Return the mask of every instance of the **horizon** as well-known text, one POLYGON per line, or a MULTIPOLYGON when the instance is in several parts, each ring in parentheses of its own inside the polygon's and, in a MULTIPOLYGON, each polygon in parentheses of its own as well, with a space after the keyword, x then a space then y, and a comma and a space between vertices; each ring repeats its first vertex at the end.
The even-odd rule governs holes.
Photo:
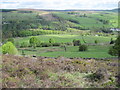
MULTIPOLYGON (((35 10, 62 10, 60 11, 64 10, 62 11, 67 10, 94 10, 92 11, 97 10, 112 10, 120 8, 118 7, 119 8, 106 9, 47 9, 35 8, 18 8, 14 9, 10 8, 7 10, 17 10, 21 9, 26 10, 24 9, 35 10)), ((5 7, 4 9, 6 9, 5 7)), ((2 10, 3 10, 3 9, 2 8, 2 10)))

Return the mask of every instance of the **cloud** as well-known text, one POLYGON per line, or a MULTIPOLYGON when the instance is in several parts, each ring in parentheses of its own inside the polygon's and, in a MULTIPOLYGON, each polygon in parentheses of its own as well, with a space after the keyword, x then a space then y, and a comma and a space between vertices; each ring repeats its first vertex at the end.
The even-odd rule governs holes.
POLYGON ((117 8, 118 6, 118 4, 119 0, 14 0, 16 1, 10 0, 6 0, 2 2, 2 8, 15 8, 13 9, 18 8, 27 8, 42 9, 110 9, 117 8))

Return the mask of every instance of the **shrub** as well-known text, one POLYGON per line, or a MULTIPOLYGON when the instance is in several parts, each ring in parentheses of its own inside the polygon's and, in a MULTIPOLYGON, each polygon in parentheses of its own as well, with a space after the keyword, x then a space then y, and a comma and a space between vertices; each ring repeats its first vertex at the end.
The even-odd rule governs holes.
POLYGON ((80 45, 79 47, 79 51, 86 51, 87 50, 87 46, 85 45, 80 45))
POLYGON ((13 55, 18 54, 18 50, 16 48, 13 44, 12 42, 8 42, 2 46, 2 53, 4 54, 8 54, 6 53, 11 54, 13 55))
POLYGON ((98 40, 95 40, 95 44, 99 43, 98 42, 98 40))

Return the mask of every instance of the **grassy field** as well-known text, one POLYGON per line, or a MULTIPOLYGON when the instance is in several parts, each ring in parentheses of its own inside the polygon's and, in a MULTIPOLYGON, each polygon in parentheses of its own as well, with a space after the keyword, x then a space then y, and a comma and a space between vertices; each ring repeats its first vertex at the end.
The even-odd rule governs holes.
MULTIPOLYGON (((55 42, 63 43, 67 42, 71 42, 75 39, 79 39, 81 42, 82 44, 83 42, 83 40, 81 35, 74 35, 66 34, 63 34, 59 35, 46 35, 34 36, 36 37, 43 42, 48 42, 50 38, 52 38, 56 41, 55 42)), ((88 43, 94 43, 95 40, 98 40, 98 43, 101 43, 110 42, 111 38, 116 39, 116 36, 105 36, 107 37, 103 36, 83 36, 83 37, 87 44, 88 43)), ((18 38, 15 38, 15 42, 19 41, 20 43, 25 42, 29 42, 29 40, 32 36, 28 37, 18 38)))
MULTIPOLYGON (((26 48, 24 51, 26 55, 33 55, 42 56, 51 57, 55 57, 62 56, 70 58, 72 57, 72 58, 76 57, 89 58, 103 58, 114 57, 110 55, 109 56, 108 51, 110 46, 102 46, 96 45, 98 46, 88 46, 88 51, 83 52, 79 52, 78 49, 79 49, 78 46, 69 46, 67 47, 67 51, 65 52, 63 47, 42 47, 34 49, 30 48, 26 48)), ((19 52, 22 53, 22 50, 24 49, 20 49, 19 52)))
MULTIPOLYGON (((77 46, 67 46, 67 51, 65 52, 64 48, 60 46, 58 47, 37 47, 36 49, 30 48, 32 47, 26 48, 24 48, 24 51, 26 55, 35 55, 39 56, 54 57, 62 56, 67 57, 75 57, 90 58, 99 58, 114 57, 110 55, 109 56, 108 51, 110 47, 110 45, 94 45, 96 46, 89 45, 88 47, 88 51, 83 52, 79 52, 79 47, 77 46)), ((83 43, 84 44, 83 40, 81 35, 69 35, 71 34, 64 35, 60 34, 62 35, 46 35, 34 36, 37 37, 40 41, 45 42, 49 42, 50 37, 51 38, 54 38, 55 42, 62 43, 71 42, 71 44, 73 40, 76 39, 80 40, 82 44, 83 43)), ((113 36, 107 36, 109 37, 101 36, 83 36, 84 40, 88 43, 92 43, 93 44, 95 40, 98 40, 98 43, 109 43, 112 37, 114 39, 117 37, 113 36)), ((29 40, 31 36, 30 37, 16 38, 15 37, 15 42, 19 42, 18 41, 21 43, 24 42, 28 42, 29 44, 29 40)), ((19 51, 20 53, 21 54, 23 49, 21 47, 19 51)))
POLYGON ((71 19, 74 20, 78 21, 80 23, 78 25, 85 27, 84 26, 87 28, 92 29, 95 27, 97 28, 98 27, 104 27, 102 26, 107 27, 117 27, 118 21, 117 22, 118 18, 118 17, 117 13, 111 12, 86 12, 82 11, 84 12, 77 12, 77 14, 69 14, 66 12, 62 13, 58 12, 55 13, 57 16, 67 20, 71 19), (107 24, 104 24, 98 20, 101 20, 99 19, 103 20, 107 20, 111 23, 107 24), (83 16, 85 13, 86 16, 85 17, 83 16))

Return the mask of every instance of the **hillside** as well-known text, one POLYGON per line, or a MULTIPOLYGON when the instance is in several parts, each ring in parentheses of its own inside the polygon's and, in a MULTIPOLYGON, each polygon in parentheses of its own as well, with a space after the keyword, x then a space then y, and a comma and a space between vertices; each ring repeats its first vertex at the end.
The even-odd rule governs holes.
POLYGON ((3 9, 1 13, 2 13, 2 40, 0 48, 0 58, 2 58, 2 63, 1 67, 2 71, 2 84, 3 88, 116 88, 120 87, 118 84, 119 73, 118 72, 119 45, 119 36, 117 31, 115 31, 118 27, 118 12, 113 11, 109 10, 52 10, 30 9, 3 9))
POLYGON ((117 12, 101 11, 68 11, 70 10, 62 11, 52 11, 46 10, 28 9, 8 10, 7 10, 6 9, 2 11, 3 17, 2 23, 3 29, 3 38, 17 37, 21 37, 21 33, 22 33, 22 37, 24 36, 41 35, 43 31, 40 30, 44 30, 61 31, 64 33, 65 31, 69 32, 68 31, 76 29, 78 31, 83 30, 100 31, 98 32, 111 33, 110 28, 117 28, 118 21, 117 12), (40 31, 38 32, 36 32, 36 29, 40 31), (33 30, 34 28, 34 31, 30 31, 33 30), (5 35, 8 34, 7 36, 5 35))
POLYGON ((98 60, 90 59, 86 60, 79 58, 75 58, 73 59, 61 57, 55 58, 37 57, 28 57, 18 56, 8 55, 4 55, 2 56, 3 60, 2 69, 3 80, 2 84, 3 88, 75 88, 116 88, 117 86, 117 81, 118 67, 117 60, 98 60))

